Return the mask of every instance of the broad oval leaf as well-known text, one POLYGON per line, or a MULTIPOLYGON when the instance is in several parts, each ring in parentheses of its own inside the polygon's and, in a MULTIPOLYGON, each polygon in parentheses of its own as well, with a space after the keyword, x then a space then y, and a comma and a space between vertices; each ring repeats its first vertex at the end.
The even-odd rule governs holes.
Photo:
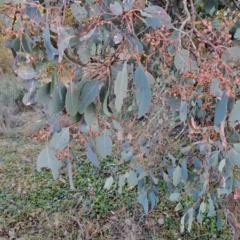
POLYGON ((97 81, 93 81, 89 82, 86 82, 83 87, 81 92, 80 97, 78 103, 79 101, 79 105, 78 112, 81 114, 83 114, 85 111, 87 107, 90 103, 94 102, 95 99, 98 94, 99 90, 99 85, 97 81))
POLYGON ((75 116, 77 114, 78 110, 78 100, 80 93, 80 88, 73 83, 70 83, 70 85, 67 89, 66 99, 65 101, 65 105, 67 113, 71 116, 75 116))
POLYGON ((120 174, 119 176, 119 180, 118 185, 119 186, 118 193, 121 194, 122 193, 122 189, 125 183, 125 175, 124 174, 120 174))
POLYGON ((87 40, 95 33, 96 27, 94 27, 94 28, 90 30, 87 34, 79 38, 81 39, 78 40, 82 41, 86 41, 87 40))
POLYGON ((176 186, 180 183, 182 174, 182 171, 180 166, 177 166, 174 171, 173 174, 173 185, 176 186))
POLYGON ((121 156, 124 160, 128 160, 128 161, 132 160, 133 156, 134 156, 133 153, 133 149, 131 147, 127 147, 129 148, 125 149, 121 152, 121 156))
POLYGON ((122 15, 123 11, 122 7, 120 3, 116 1, 117 2, 112 3, 114 4, 110 3, 110 9, 113 14, 118 16, 121 15, 122 15))
POLYGON ((142 193, 138 196, 137 200, 138 198, 138 201, 143 207, 146 214, 148 213, 148 201, 147 194, 146 193, 142 193))
POLYGON ((131 170, 129 171, 129 175, 127 179, 127 180, 130 186, 134 187, 135 186, 138 184, 138 179, 135 171, 131 170))
POLYGON ((105 189, 109 190, 113 183, 113 177, 112 176, 108 178, 107 178, 105 182, 104 189, 105 189))
POLYGON ((48 148, 44 148, 39 155, 37 161, 37 170, 40 171, 41 171, 41 168, 46 167, 51 169, 53 178, 56 180, 59 176, 59 170, 62 166, 62 161, 59 161, 55 155, 57 154, 55 151, 48 148))
POLYGON ((48 103, 50 100, 50 90, 51 84, 50 82, 46 84, 39 89, 38 90, 35 97, 35 101, 38 103, 40 103, 44 105, 48 103))
POLYGON ((13 46, 14 51, 17 52, 31 53, 31 45, 32 45, 28 38, 27 39, 25 35, 22 35, 21 40, 20 38, 16 38, 14 39, 12 44, 13 46))
POLYGON ((217 229, 219 232, 222 228, 222 220, 221 216, 219 212, 217 212, 217 222, 216 223, 217 229))
POLYGON ((116 95, 115 106, 117 111, 120 111, 123 103, 123 99, 126 97, 128 84, 127 66, 127 65, 126 61, 123 66, 123 67, 122 71, 119 72, 117 76, 114 88, 114 92, 116 95))
POLYGON ((219 164, 218 169, 221 173, 222 172, 224 167, 226 163, 226 160, 224 159, 222 159, 219 164))
POLYGON ((123 39, 123 35, 122 34, 118 32, 119 33, 117 33, 114 35, 113 40, 115 44, 119 44, 123 39))
POLYGON ((28 92, 26 93, 25 93, 23 98, 22 101, 24 105, 28 106, 34 103, 34 93, 32 92, 28 92))
POLYGON ((186 155, 191 151, 192 147, 191 145, 184 147, 180 149, 180 150, 183 155, 186 155))
POLYGON ((86 17, 87 19, 88 13, 85 7, 83 7, 78 3, 74 3, 72 4, 71 5, 71 10, 74 17, 80 22, 82 22, 86 17))
MULTIPOLYGON (((51 85, 53 89, 52 92, 51 96, 51 100, 49 102, 47 106, 48 110, 48 113, 51 115, 53 115, 62 111, 65 106, 65 101, 67 90, 65 86, 62 82, 57 79, 56 80, 56 81, 53 80, 51 85)), ((50 87, 50 92, 51 90, 51 88, 50 87)))
POLYGON ((127 38, 131 44, 131 47, 134 47, 135 50, 140 53, 141 52, 143 51, 143 45, 140 40, 139 40, 137 36, 128 34, 124 37, 128 37, 127 38))
POLYGON ((84 113, 84 119, 87 125, 90 126, 97 122, 97 119, 95 115, 96 111, 96 108, 94 103, 91 103, 86 109, 84 113))
POLYGON ((240 37, 240 28, 237 28, 235 33, 234 36, 235 39, 239 39, 240 37))
POLYGON ((87 146, 87 150, 86 155, 88 159, 95 167, 99 167, 99 163, 100 165, 99 161, 96 156, 89 144, 87 146))
POLYGON ((106 130, 104 130, 99 137, 96 137, 96 149, 98 153, 101 158, 106 158, 106 157, 111 155, 112 149, 112 141, 110 137, 109 136, 109 132, 106 130))
POLYGON ((185 71, 183 72, 191 71, 193 70, 198 71, 199 69, 197 65, 196 61, 192 60, 190 56, 190 52, 188 50, 184 49, 183 49, 176 53, 174 60, 174 64, 177 69, 180 70, 185 71))
POLYGON ((218 101, 216 105, 216 108, 214 118, 214 123, 218 125, 223 121, 224 121, 226 115, 227 109, 228 97, 226 93, 226 91, 225 91, 222 96, 221 100, 218 101))
POLYGON ((180 201, 176 206, 174 210, 177 212, 178 211, 182 210, 183 208, 182 204, 181 203, 180 201))
POLYGON ((15 57, 13 65, 13 69, 14 71, 17 75, 17 76, 24 80, 27 80, 32 79, 37 76, 37 73, 32 66, 27 63, 27 60, 23 55, 19 54, 15 57))
POLYGON ((145 73, 142 66, 138 66, 135 71, 134 77, 134 81, 136 86, 136 99, 139 103, 138 116, 138 118, 142 117, 148 110, 151 102, 151 94, 150 89, 149 82, 145 73))
POLYGON ((185 122, 187 119, 188 103, 185 101, 181 100, 180 111, 180 120, 183 122, 185 122))
POLYGON ((185 182, 187 182, 188 176, 188 172, 186 163, 184 162, 185 163, 181 163, 182 176, 182 180, 185 182))
POLYGON ((149 17, 146 20, 146 25, 150 27, 155 27, 159 28, 163 26, 163 25, 168 29, 174 28, 171 22, 171 18, 166 11, 162 7, 154 5, 155 6, 150 6, 143 9, 143 11, 141 11, 141 15, 145 17, 149 17))
POLYGON ((153 191, 149 191, 151 192, 148 192, 148 198, 150 202, 151 206, 151 208, 152 210, 155 206, 157 201, 155 193, 153 191))
POLYGON ((66 27, 58 27, 57 30, 58 37, 57 40, 58 50, 59 54, 59 58, 58 62, 62 62, 64 50, 69 47, 69 43, 71 36, 68 34, 67 29, 66 27))
POLYGON ((115 129, 119 130, 117 131, 122 131, 123 133, 123 129, 120 123, 113 119, 113 121, 112 121, 115 129))
POLYGON ((211 83, 210 90, 211 94, 215 95, 219 100, 222 98, 223 91, 219 88, 220 81, 218 80, 220 79, 214 78, 213 78, 211 83))
POLYGON ((172 193, 169 198, 170 201, 173 202, 179 201, 181 197, 180 193, 172 193))
POLYGON ((54 58, 54 56, 58 55, 58 50, 55 48, 53 46, 51 42, 50 36, 49 27, 48 23, 45 24, 44 33, 44 45, 46 49, 48 58, 48 60, 53 60, 54 58))
POLYGON ((235 104, 229 116, 229 120, 231 128, 232 127, 235 127, 233 126, 237 123, 236 122, 240 121, 240 100, 238 100, 235 104))
POLYGON ((233 145, 234 149, 240 153, 240 143, 234 143, 233 145))
POLYGON ((221 59, 226 62, 230 61, 235 62, 237 62, 240 58, 240 47, 229 47, 231 48, 226 48, 223 53, 221 59))
POLYGON ((188 208, 187 214, 188 212, 187 224, 188 222, 188 232, 191 232, 193 220, 194 218, 194 209, 192 206, 189 210, 188 208))
POLYGON ((200 160, 199 159, 195 157, 193 161, 194 167, 198 172, 202 167, 202 164, 200 160))
POLYGON ((123 0, 123 7, 125 11, 132 9, 134 5, 135 0, 123 0))
POLYGON ((232 164, 238 166, 239 169, 240 167, 240 153, 234 149, 232 148, 231 148, 228 153, 229 155, 229 159, 232 164))
POLYGON ((69 128, 62 128, 61 132, 57 133, 54 133, 54 134, 50 142, 49 147, 53 149, 60 150, 61 150, 65 149, 68 144, 70 140, 70 137, 69 128))
POLYGON ((77 52, 79 56, 80 61, 84 64, 88 63, 89 60, 91 56, 91 52, 87 47, 86 45, 82 44, 80 44, 80 45, 77 52))
POLYGON ((216 216, 216 213, 213 201, 210 194, 208 192, 208 203, 209 201, 208 208, 208 212, 207 216, 209 217, 213 217, 216 216))
POLYGON ((216 5, 215 1, 210 0, 206 0, 204 4, 204 9, 206 12, 207 13, 211 16, 213 16, 213 15, 216 10, 216 5))
POLYGON ((209 167, 214 166, 216 166, 218 164, 219 156, 219 151, 215 151, 211 152, 211 153, 209 157, 208 164, 209 167))

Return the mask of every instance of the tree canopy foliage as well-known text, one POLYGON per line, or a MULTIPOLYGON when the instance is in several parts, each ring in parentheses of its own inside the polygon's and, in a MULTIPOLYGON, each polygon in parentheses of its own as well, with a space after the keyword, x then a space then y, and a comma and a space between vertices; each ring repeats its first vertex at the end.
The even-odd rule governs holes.
POLYGON ((221 229, 221 218, 216 209, 222 196, 235 192, 234 198, 239 198, 240 180, 239 170, 240 166, 239 122, 240 118, 239 86, 240 82, 238 67, 240 56, 239 40, 240 36, 239 7, 236 1, 193 0, 148 2, 129 0, 109 0, 59 1, 55 0, 41 1, 26 0, 25 2, 14 0, 5 2, 1 0, 3 11, 9 12, 13 19, 4 18, 6 29, 9 38, 5 45, 16 53, 13 65, 14 72, 22 79, 22 83, 26 90, 23 101, 27 105, 38 103, 44 107, 46 115, 34 125, 35 129, 43 129, 39 134, 44 136, 49 140, 37 159, 37 167, 39 171, 44 167, 50 168, 54 179, 59 178, 59 170, 63 164, 67 164, 71 188, 74 189, 70 162, 76 157, 70 145, 74 142, 86 150, 86 156, 96 168, 101 166, 101 159, 113 155, 120 159, 120 163, 128 166, 126 172, 117 173, 106 179, 104 189, 109 190, 114 182, 118 183, 120 195, 126 182, 132 187, 137 187, 139 192, 138 201, 143 206, 145 213, 154 208, 158 200, 158 181, 164 181, 169 189, 169 201, 177 202, 176 211, 182 208, 180 201, 182 193, 190 194, 194 200, 194 204, 186 209, 181 222, 181 232, 187 222, 189 232, 194 218, 201 224, 203 214, 208 211, 208 216, 218 216, 217 227, 221 229))

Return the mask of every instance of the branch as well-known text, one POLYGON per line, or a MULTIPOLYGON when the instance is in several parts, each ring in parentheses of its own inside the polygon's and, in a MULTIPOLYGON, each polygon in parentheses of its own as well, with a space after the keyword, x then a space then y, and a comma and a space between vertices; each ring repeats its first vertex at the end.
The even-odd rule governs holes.
POLYGON ((189 11, 187 7, 187 0, 183 0, 183 4, 185 13, 186 13, 187 17, 182 23, 179 29, 180 34, 179 39, 178 51, 179 49, 180 51, 181 45, 181 31, 182 33, 184 26, 185 28, 186 23, 190 21, 191 19, 191 17, 189 11))
POLYGON ((232 0, 232 1, 237 9, 240 10, 240 7, 239 7, 237 2, 234 0, 232 0))

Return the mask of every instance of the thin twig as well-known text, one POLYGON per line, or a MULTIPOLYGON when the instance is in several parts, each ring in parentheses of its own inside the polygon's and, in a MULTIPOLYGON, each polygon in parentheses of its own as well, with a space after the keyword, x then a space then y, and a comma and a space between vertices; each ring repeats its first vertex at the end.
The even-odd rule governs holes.
POLYGON ((184 7, 184 10, 187 16, 187 17, 182 23, 179 29, 180 34, 179 35, 179 41, 178 50, 182 49, 181 48, 181 33, 183 30, 183 29, 187 23, 188 22, 192 19, 191 18, 189 11, 187 7, 187 0, 183 0, 182 2, 184 7))

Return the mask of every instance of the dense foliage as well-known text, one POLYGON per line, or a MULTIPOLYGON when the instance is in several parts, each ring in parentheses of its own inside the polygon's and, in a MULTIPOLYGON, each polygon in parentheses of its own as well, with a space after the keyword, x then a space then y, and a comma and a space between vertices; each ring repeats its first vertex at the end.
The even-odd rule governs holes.
POLYGON ((46 137, 47 144, 38 157, 37 166, 39 171, 44 167, 50 168, 54 179, 59 178, 59 169, 66 163, 71 188, 74 189, 71 165, 71 161, 77 157, 71 147, 72 142, 78 142, 80 148, 86 149, 86 156, 95 167, 99 167, 102 159, 114 155, 119 158, 119 165, 128 164, 125 173, 115 168, 116 175, 107 178, 104 187, 108 191, 114 182, 118 182, 120 195, 126 182, 132 187, 138 186, 138 201, 143 207, 146 214, 158 201, 158 181, 164 181, 169 189, 169 200, 176 203, 176 211, 182 209, 181 198, 184 193, 193 196, 194 203, 186 208, 181 223, 181 231, 184 231, 184 222, 188 223, 187 230, 191 230, 193 218, 201 224, 205 213, 210 217, 217 216, 217 229, 221 230, 221 216, 216 210, 223 196, 235 192, 234 196, 236 200, 240 195, 240 150, 238 124, 240 117, 240 103, 238 99, 240 79, 238 69, 240 50, 238 43, 240 36, 239 8, 236 1, 206 0, 161 1, 157 3, 131 0, 89 0, 78 2, 49 0, 36 2, 32 0, 23 1, 13 0, 2 6, 2 10, 12 15, 13 21, 5 17, 6 32, 9 36, 6 46, 13 50, 14 58, 13 68, 27 91, 23 99, 26 105, 37 103, 42 105, 46 114, 44 119, 39 120, 33 127, 40 130, 39 137, 46 137))

